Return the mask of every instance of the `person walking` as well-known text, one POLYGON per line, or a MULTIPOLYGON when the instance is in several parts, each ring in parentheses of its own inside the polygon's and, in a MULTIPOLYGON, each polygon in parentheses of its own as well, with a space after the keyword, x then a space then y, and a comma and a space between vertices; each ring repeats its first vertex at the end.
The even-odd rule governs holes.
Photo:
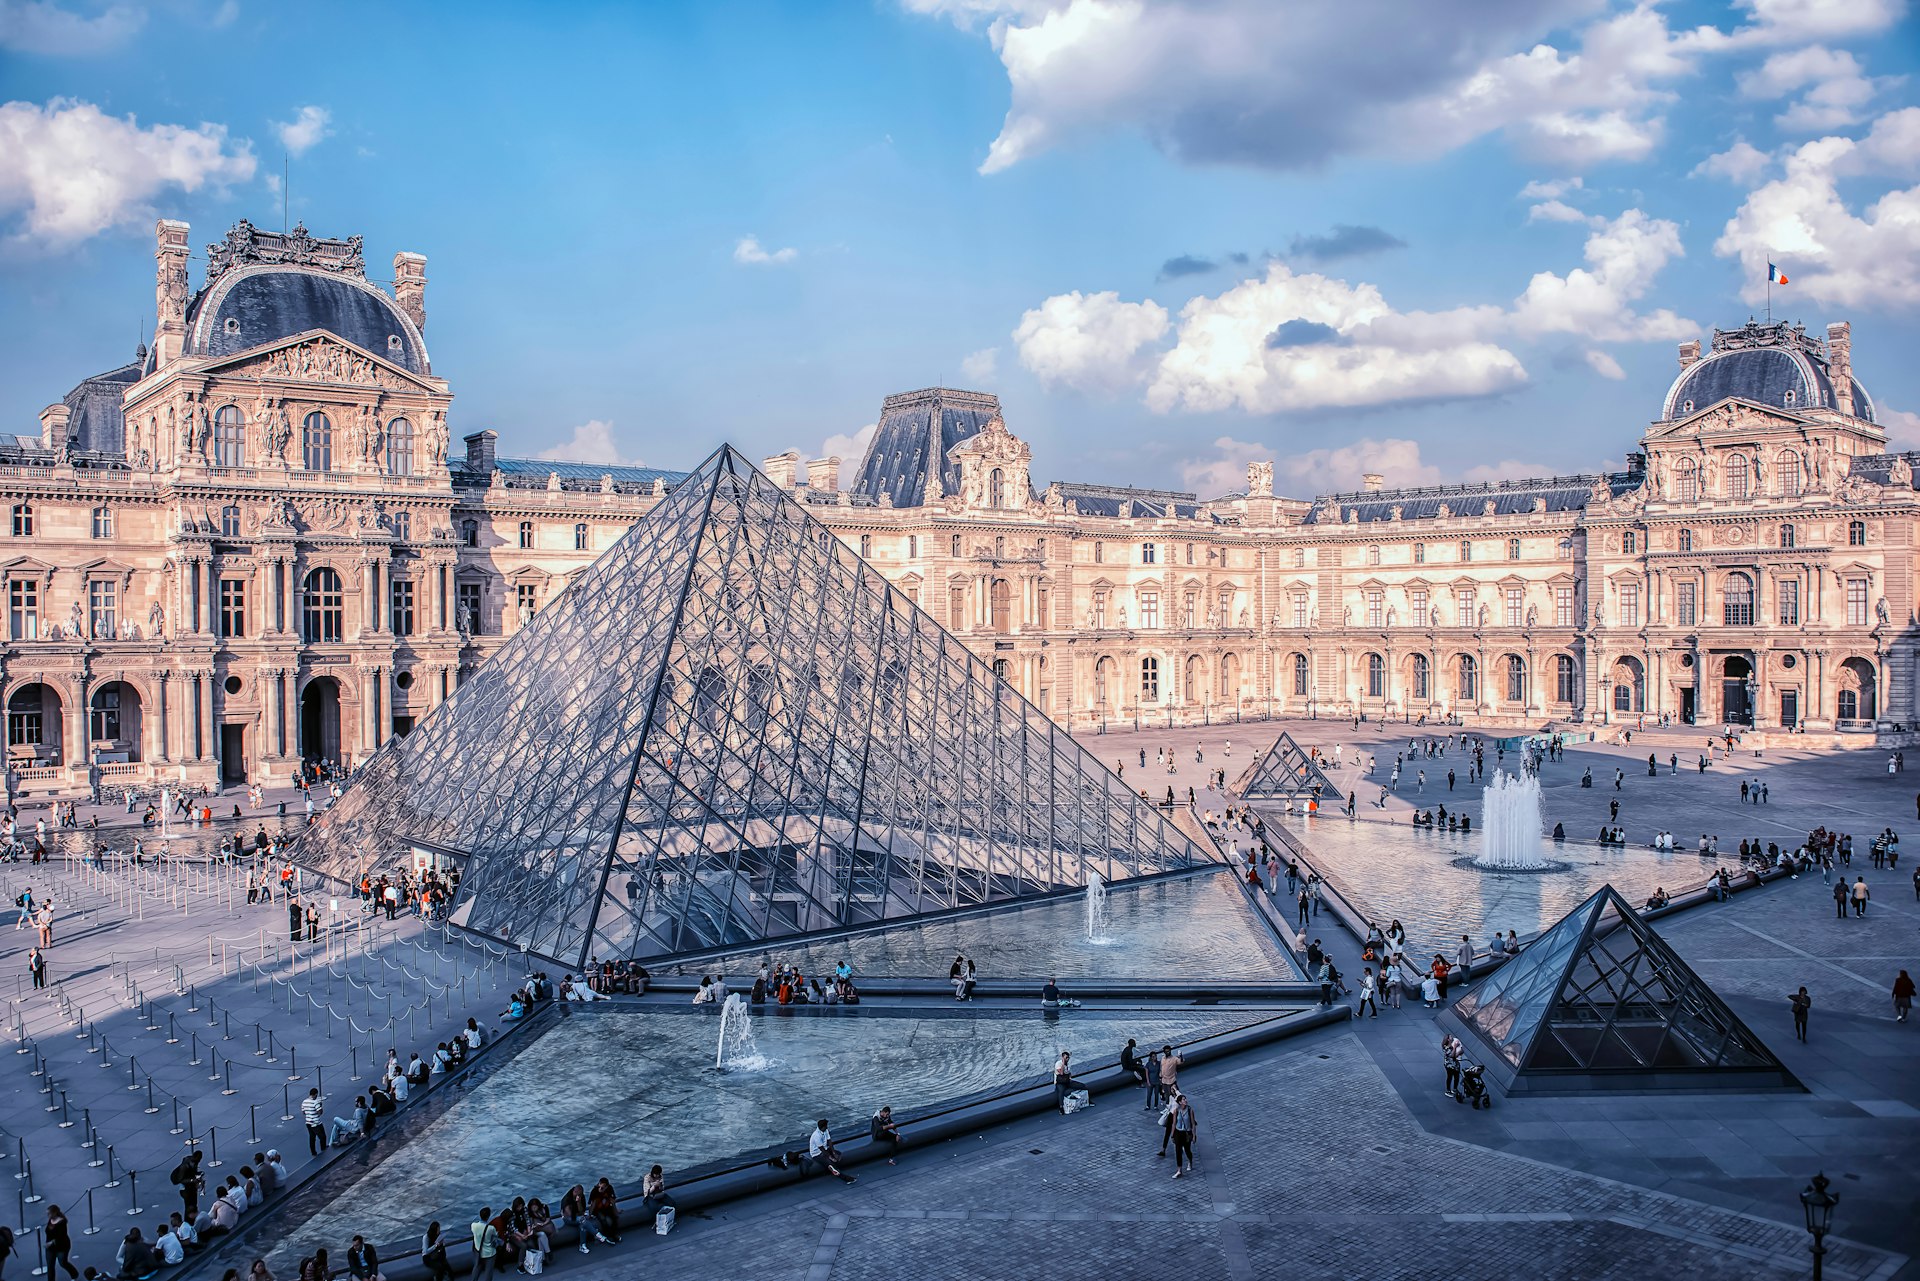
POLYGON ((1443 1033, 1441 1044, 1445 1069, 1445 1091, 1449 1097, 1457 1098, 1461 1077, 1461 1061, 1464 1054, 1464 1045, 1449 1033, 1443 1033))
POLYGON ((1192 1172, 1195 1167, 1193 1147, 1197 1131, 1197 1119, 1190 1100, 1183 1092, 1176 1092, 1170 1126, 1175 1153, 1176 1167, 1173 1178, 1181 1178, 1183 1160, 1187 1172, 1192 1172))
POLYGON ((45 1275, 50 1278, 54 1277, 56 1267, 64 1269, 70 1279, 77 1279, 79 1275, 71 1261, 72 1246, 68 1219, 59 1206, 49 1204, 43 1236, 45 1255, 45 1275))
POLYGON ((1374 973, 1370 966, 1363 969, 1363 978, 1355 1017, 1367 1012, 1371 1018, 1378 1018, 1378 1010, 1375 998, 1376 989, 1374 973))
POLYGON ((1834 886, 1833 891, 1837 919, 1845 919, 1847 915, 1847 906, 1849 898, 1849 887, 1842 876, 1834 886))
POLYGON ((1896 1022, 1906 1022, 1911 1009, 1916 989, 1915 983, 1906 970, 1901 969, 1892 987, 1892 998, 1896 1022))
POLYGON ((1804 985, 1789 997, 1796 1038, 1804 1044, 1807 1040, 1807 1024, 1812 1001, 1807 989, 1804 985))
POLYGON ((486 1281, 490 1278, 502 1275, 499 1232, 492 1222, 493 1214, 490 1206, 482 1208, 477 1219, 470 1225, 474 1256, 474 1264, 471 1276, 472 1281, 486 1281))
POLYGON ((1867 904, 1870 898, 1870 892, 1863 876, 1856 878, 1851 894, 1853 904, 1854 914, 1857 918, 1863 918, 1866 914, 1867 904))

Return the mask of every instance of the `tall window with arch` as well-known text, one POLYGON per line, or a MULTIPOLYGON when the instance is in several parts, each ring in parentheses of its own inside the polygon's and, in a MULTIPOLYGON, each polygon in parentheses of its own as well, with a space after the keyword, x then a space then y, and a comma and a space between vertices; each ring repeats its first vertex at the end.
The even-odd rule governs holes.
POLYGON ((988 482, 988 504, 997 510, 1006 506, 1006 489, 1004 473, 1001 469, 995 468, 990 471, 988 482))
POLYGON ((1370 699, 1383 699, 1385 695, 1385 662, 1382 656, 1376 653, 1368 653, 1366 657, 1366 693, 1370 699))
POLYGON ((413 476, 415 464, 415 437, 414 428, 410 420, 403 417, 393 419, 387 426, 387 471, 396 476, 413 476))
POLYGON ((1726 462, 1726 493, 1729 498, 1742 499, 1748 497, 1750 488, 1750 465, 1748 459, 1742 454, 1735 453, 1728 456, 1726 462))
POLYGON ((1683 459, 1675 467, 1675 494, 1678 501, 1685 503, 1695 502, 1698 498, 1698 471, 1695 462, 1690 459, 1683 459))
POLYGON ((586 551, 590 549, 589 527, 585 522, 579 522, 574 525, 574 546, 576 551, 586 551))
POLYGON ((1458 660, 1457 669, 1457 696, 1460 701, 1468 703, 1476 702, 1479 697, 1479 678, 1477 660, 1469 655, 1461 655, 1458 660))
POLYGON ((872 553, 872 540, 871 535, 862 533, 859 537, 858 543, 860 556, 864 559, 870 558, 872 553))
POLYGON ((1148 656, 1141 659, 1140 678, 1140 696, 1142 701, 1158 701, 1160 686, 1160 676, 1159 661, 1157 657, 1148 656))
POLYGON ((962 555, 961 544, 961 535, 955 534, 950 537, 950 555, 957 558, 962 555))
POLYGON ((412 542, 411 531, 411 513, 407 511, 399 511, 392 514, 394 540, 400 542, 412 542))
POLYGON ((1754 582, 1748 575, 1736 572, 1728 575, 1723 584, 1723 621, 1725 626, 1753 626, 1754 582))
POLYGON ((1622 552, 1626 555, 1634 555, 1638 553, 1638 536, 1636 531, 1629 530, 1622 533, 1622 552))
POLYGON ((12 532, 14 537, 32 537, 35 530, 35 516, 33 507, 25 502, 12 506, 12 532))
POLYGON ((1472 544, 1470 540, 1461 540, 1459 544, 1459 558, 1462 563, 1466 563, 1472 561, 1472 544))
POLYGON ((1791 498, 1801 495, 1803 482, 1801 457, 1795 450, 1786 450, 1780 456, 1776 465, 1779 477, 1781 496, 1791 498))
POLYGON ((218 410, 215 416, 212 435, 213 465, 223 467, 237 467, 245 464, 244 414, 237 406, 227 405, 218 410))
POLYGON ((1506 662, 1507 701, 1511 703, 1525 703, 1527 699, 1527 676, 1525 660, 1519 655, 1508 655, 1506 662))
POLYGON ((114 535, 114 519, 112 507, 103 505, 92 508, 91 519, 91 537, 98 540, 112 539, 114 535))
POLYGON ((241 511, 239 506, 231 504, 221 507, 220 524, 221 536, 227 538, 237 538, 241 536, 241 511))
POLYGON ((1381 564, 1381 548, 1377 545, 1369 545, 1366 550, 1366 563, 1371 566, 1377 566, 1381 564))
POLYGON ((303 465, 306 470, 316 472, 330 472, 332 465, 332 424, 325 414, 316 411, 305 416, 302 426, 302 453, 303 465))
POLYGON ((1431 696, 1431 673, 1429 660, 1425 654, 1415 654, 1412 660, 1412 698, 1417 701, 1429 700, 1431 696))
POLYGON ((476 549, 479 545, 479 525, 476 519, 466 519, 461 522, 461 541, 467 547, 476 549))
POLYGON ((1570 705, 1576 701, 1577 679, 1574 659, 1567 655, 1556 656, 1556 701, 1563 705, 1570 705))
POLYGON ((1677 541, 1679 551, 1691 553, 1694 549, 1694 535, 1692 529, 1683 529, 1678 531, 1677 541))
MULTIPOLYGON (((1847 545, 1857 547, 1865 546, 1867 542, 1865 522, 1856 520, 1847 523, 1847 545)), ((31 534, 31 528, 27 531, 31 534)))
POLYGON ((307 643, 337 643, 344 639, 344 595, 341 577, 331 567, 321 566, 310 571, 304 580, 301 598, 302 634, 307 643))
POLYGON ((1778 529, 1779 541, 1779 546, 1784 549, 1791 549, 1795 547, 1797 535, 1795 526, 1791 524, 1782 524, 1778 529))
POLYGON ((1292 695, 1299 698, 1307 698, 1309 691, 1309 661, 1305 655, 1296 653, 1292 659, 1292 695))
POLYGON ((1521 540, 1517 538, 1509 538, 1507 542, 1507 559, 1512 561, 1521 559, 1521 540))

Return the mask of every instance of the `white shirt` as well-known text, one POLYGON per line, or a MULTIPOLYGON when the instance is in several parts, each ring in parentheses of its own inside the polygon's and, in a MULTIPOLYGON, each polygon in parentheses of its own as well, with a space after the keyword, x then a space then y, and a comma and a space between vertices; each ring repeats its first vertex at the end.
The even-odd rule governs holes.
POLYGON ((823 1128, 818 1128, 810 1135, 809 1146, 809 1157, 819 1158, 831 1145, 830 1131, 823 1128))
POLYGON ((1373 997, 1375 993, 1375 980, 1371 975, 1363 976, 1362 993, 1363 999, 1369 999, 1373 997))
POLYGON ((170 1232, 163 1235, 154 1243, 166 1263, 170 1265, 177 1265, 184 1261, 184 1250, 179 1238, 170 1232))

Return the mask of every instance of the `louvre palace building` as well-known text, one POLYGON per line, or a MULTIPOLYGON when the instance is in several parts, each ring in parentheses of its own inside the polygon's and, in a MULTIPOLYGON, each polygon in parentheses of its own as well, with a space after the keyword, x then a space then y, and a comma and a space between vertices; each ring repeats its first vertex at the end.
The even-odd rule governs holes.
MULTIPOLYGON (((1678 372, 1623 472, 1449 486, 1288 497, 1274 494, 1272 463, 1251 464, 1245 491, 1223 496, 1034 479, 1029 448, 1007 429, 993 395, 939 388, 887 396, 868 452, 841 488, 841 460, 774 456, 761 469, 1052 719, 1077 731, 1312 715, 1508 726, 1637 724, 1657 716, 1859 746, 1916 720, 1916 454, 1889 453, 1870 397, 1851 369, 1849 327, 1750 323, 1680 347, 1678 372)), ((128 363, 86 379, 41 413, 38 433, 0 437, 7 637, 0 666, 10 780, 26 794, 78 794, 93 780, 284 781, 303 759, 357 763, 413 727, 678 482, 684 472, 509 457, 492 429, 465 430, 428 353, 425 257, 395 254, 390 292, 367 280, 361 240, 266 232, 242 222, 205 249, 204 279, 191 280, 188 225, 157 224, 154 340, 128 363)))

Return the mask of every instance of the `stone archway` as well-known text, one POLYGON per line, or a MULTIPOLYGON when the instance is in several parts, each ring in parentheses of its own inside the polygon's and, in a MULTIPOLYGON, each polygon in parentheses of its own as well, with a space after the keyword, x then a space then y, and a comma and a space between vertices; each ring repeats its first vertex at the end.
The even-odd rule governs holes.
POLYGON ((9 764, 56 765, 63 761, 64 738, 64 705, 60 695, 53 685, 45 682, 32 682, 18 687, 9 694, 7 702, 7 755, 9 764))
POLYGON ((1729 655, 1722 661, 1721 700, 1723 722, 1731 724, 1751 724, 1753 719, 1753 705, 1754 668, 1750 659, 1741 655, 1729 655))
POLYGON ((1872 661, 1859 657, 1851 657, 1840 663, 1836 673, 1836 715, 1839 720, 1871 722, 1878 716, 1877 693, 1877 677, 1872 661))
POLYGON ((88 723, 89 758, 105 762, 137 762, 142 760, 143 724, 142 700, 137 689, 127 681, 115 680, 96 686, 90 696, 88 723))
POLYGON ((339 682, 333 676, 317 676, 310 679, 303 688, 300 699, 300 752, 302 759, 310 762, 329 761, 338 766, 341 762, 341 692, 339 682))

